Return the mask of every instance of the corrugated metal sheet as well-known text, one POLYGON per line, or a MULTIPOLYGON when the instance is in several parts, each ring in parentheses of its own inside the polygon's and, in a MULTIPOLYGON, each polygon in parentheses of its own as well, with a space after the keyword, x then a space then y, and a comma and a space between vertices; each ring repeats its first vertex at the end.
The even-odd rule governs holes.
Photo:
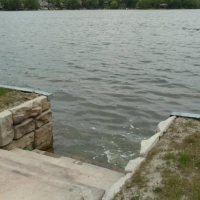
POLYGON ((185 113, 179 112, 173 112, 169 115, 172 116, 186 117, 191 118, 200 119, 200 114, 185 113))

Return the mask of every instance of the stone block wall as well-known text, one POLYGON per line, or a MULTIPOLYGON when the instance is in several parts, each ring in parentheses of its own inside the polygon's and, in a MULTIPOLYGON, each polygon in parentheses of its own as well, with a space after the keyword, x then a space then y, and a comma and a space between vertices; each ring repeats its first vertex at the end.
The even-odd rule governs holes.
POLYGON ((40 96, 36 98, 21 104, 21 105, 11 108, 0 113, 0 148, 7 150, 11 150, 15 148, 27 148, 31 150, 33 149, 48 150, 53 150, 53 145, 52 122, 52 118, 51 105, 49 101, 46 96, 40 96))

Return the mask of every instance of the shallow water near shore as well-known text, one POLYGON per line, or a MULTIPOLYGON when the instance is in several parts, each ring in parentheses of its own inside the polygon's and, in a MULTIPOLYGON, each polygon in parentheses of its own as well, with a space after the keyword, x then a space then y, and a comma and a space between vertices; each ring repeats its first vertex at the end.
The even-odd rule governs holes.
POLYGON ((114 165, 123 166, 131 159, 137 156, 139 152, 141 140, 149 138, 154 133, 157 123, 167 118, 172 111, 178 111, 194 113, 200 113, 200 86, 199 82, 200 68, 200 24, 200 10, 99 10, 89 11, 48 11, 14 12, 0 12, 0 80, 1 84, 35 88, 54 93, 52 106, 54 121, 54 142, 55 152, 64 155, 70 154, 105 163, 109 162, 114 165))

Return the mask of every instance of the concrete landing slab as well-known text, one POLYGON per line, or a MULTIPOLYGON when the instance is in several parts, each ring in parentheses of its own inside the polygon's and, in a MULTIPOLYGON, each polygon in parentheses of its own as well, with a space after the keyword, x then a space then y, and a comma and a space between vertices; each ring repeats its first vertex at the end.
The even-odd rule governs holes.
POLYGON ((88 185, 75 181, 79 180, 79 175, 81 181, 85 178, 87 182, 87 177, 81 174, 79 174, 74 170, 70 170, 63 167, 52 164, 43 160, 36 159, 25 157, 24 155, 20 155, 11 151, 0 150, 0 167, 8 170, 12 172, 13 171, 23 175, 33 180, 35 180, 45 184, 77 194, 88 200, 100 200, 105 192, 104 190, 88 185))
POLYGON ((23 174, 18 171, 6 169, 5 167, 0 167, 0 199, 3 200, 41 200, 39 199, 46 200, 84 200, 84 198, 80 195, 73 193, 63 189, 58 188, 37 180, 30 179, 27 175, 23 174))
POLYGON ((44 161, 54 165, 60 166, 60 167, 64 168, 70 172, 73 172, 72 179, 77 182, 80 183, 87 185, 105 190, 109 189, 112 185, 122 177, 124 176, 124 174, 111 170, 97 166, 86 163, 70 158, 61 156, 62 157, 56 158, 47 156, 35 153, 35 152, 26 151, 21 149, 14 149, 13 152, 14 152, 18 155, 40 161, 44 161))

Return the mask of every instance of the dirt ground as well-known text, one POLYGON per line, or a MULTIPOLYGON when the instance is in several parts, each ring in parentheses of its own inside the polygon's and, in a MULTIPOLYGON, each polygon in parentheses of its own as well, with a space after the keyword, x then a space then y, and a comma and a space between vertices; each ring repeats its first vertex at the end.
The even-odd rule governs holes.
POLYGON ((145 161, 144 161, 139 169, 132 177, 115 197, 113 200, 149 200, 153 199, 162 200, 200 200, 200 137, 200 120, 177 117, 152 150, 148 154, 145 161))
POLYGON ((34 93, 29 93, 18 91, 16 91, 14 90, 9 92, 4 95, 0 96, 0 112, 2 112, 2 111, 7 109, 21 104, 22 103, 32 99, 41 95, 34 93))

